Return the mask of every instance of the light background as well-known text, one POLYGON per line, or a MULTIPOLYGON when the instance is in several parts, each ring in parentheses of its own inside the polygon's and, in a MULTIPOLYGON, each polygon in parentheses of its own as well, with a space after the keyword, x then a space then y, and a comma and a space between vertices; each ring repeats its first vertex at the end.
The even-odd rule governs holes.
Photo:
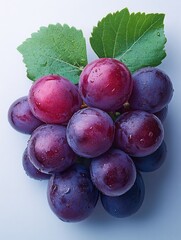
POLYGON ((133 240, 176 240, 181 239, 181 153, 180 149, 181 131, 181 110, 180 106, 181 100, 181 49, 180 45, 181 41, 180 6, 180 1, 176 0, 169 1, 161 0, 91 0, 87 1, 83 0, 74 1, 50 0, 52 1, 36 0, 27 1, 23 0, 0 0, 0 123, 0 240, 36 240, 40 239, 47 240, 90 240, 94 239, 105 240, 116 239, 133 240), (22 57, 15 48, 41 26, 46 26, 51 23, 64 23, 82 30, 86 38, 89 61, 96 58, 88 42, 92 28, 101 19, 109 13, 119 10, 127 6, 131 12, 165 13, 165 33, 168 40, 166 45, 167 57, 160 66, 172 79, 175 91, 173 99, 169 106, 169 113, 165 125, 165 139, 169 150, 165 164, 156 172, 143 175, 146 187, 146 197, 142 207, 138 213, 129 218, 123 219, 117 219, 108 215, 99 204, 90 218, 80 223, 62 223, 51 211, 47 203, 46 194, 46 188, 47 182, 38 182, 27 177, 22 169, 21 158, 29 136, 18 133, 9 126, 7 119, 7 112, 11 103, 21 96, 27 95, 31 82, 27 79, 25 67, 22 61, 22 57))

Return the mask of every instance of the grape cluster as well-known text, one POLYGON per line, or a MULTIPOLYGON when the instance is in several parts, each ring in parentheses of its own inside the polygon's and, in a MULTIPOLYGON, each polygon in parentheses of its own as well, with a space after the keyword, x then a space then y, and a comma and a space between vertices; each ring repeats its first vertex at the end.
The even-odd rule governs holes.
POLYGON ((49 179, 47 195, 49 205, 52 210, 62 221, 75 222, 85 219, 93 212, 99 197, 105 210, 113 216, 120 218, 132 215, 140 208, 144 199, 145 189, 144 183, 140 172, 148 172, 156 170, 161 166, 165 159, 167 149, 164 140, 164 129, 162 124, 167 114, 168 106, 173 94, 173 86, 168 76, 158 68, 150 67, 143 68, 132 74, 122 62, 111 58, 100 58, 90 63, 82 70, 78 87, 62 76, 54 75, 44 76, 34 82, 27 96, 18 99, 9 108, 8 116, 10 124, 18 131, 31 135, 23 155, 23 166, 27 175, 35 179, 49 179))

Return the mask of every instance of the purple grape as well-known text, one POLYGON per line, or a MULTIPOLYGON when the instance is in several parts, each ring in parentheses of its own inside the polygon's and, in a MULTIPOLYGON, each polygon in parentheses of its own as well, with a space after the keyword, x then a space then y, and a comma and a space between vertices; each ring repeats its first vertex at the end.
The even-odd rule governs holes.
POLYGON ((44 76, 36 81, 30 89, 28 98, 31 110, 36 117, 47 123, 60 124, 67 124, 67 123, 71 117, 76 111, 80 109, 82 102, 81 98, 79 94, 76 86, 66 79, 60 76, 56 75, 47 75, 49 76, 44 76))
POLYGON ((27 148, 26 148, 23 155, 22 161, 23 167, 27 175, 32 178, 38 180, 44 180, 49 179, 51 175, 49 174, 47 174, 43 173, 36 168, 35 167, 31 162, 27 152, 27 148))
POLYGON ((131 107, 131 109, 136 110, 143 110, 152 113, 158 112, 159 111, 167 105, 170 101, 172 97, 173 93, 173 88, 172 83, 170 79, 164 72, 157 68, 151 67, 147 67, 139 70, 133 74, 133 88, 131 96, 129 100, 129 103, 131 107))
POLYGON ((133 159, 137 169, 140 171, 145 172, 151 172, 156 170, 159 169, 164 162, 166 158, 167 150, 167 148, 165 142, 163 141, 160 147, 153 153, 147 156, 143 157, 134 157, 133 159))
POLYGON ((129 98, 132 90, 133 82, 131 75, 129 71, 125 65, 121 62, 115 59, 111 58, 100 58, 88 64, 83 70, 80 76, 79 86, 79 90, 84 102, 89 106, 94 107, 101 109, 105 111, 114 111, 120 108, 129 98))
POLYGON ((120 150, 116 149, 111 149, 111 150, 100 156, 91 160, 90 170, 91 178, 96 187, 104 194, 110 196, 118 196, 123 194, 129 190, 133 185, 136 177, 136 169, 134 164, 131 158, 127 154, 120 150))
POLYGON ((41 172, 48 173, 52 173, 59 172, 63 171, 72 165, 76 160, 76 155, 69 146, 66 139, 66 127, 60 125, 46 124, 48 125, 43 125, 36 129, 33 133, 28 143, 28 153, 31 161, 36 168, 38 168, 41 172))
POLYGON ((109 115, 101 110, 94 108, 85 108, 75 113, 69 122, 67 128, 67 140, 70 146, 74 152, 81 156, 90 158, 98 156, 107 151, 112 145, 114 138, 114 130, 115 130, 113 121, 109 115))
POLYGON ((26 96, 25 96, 18 99, 14 102, 12 104, 9 109, 8 114, 8 118, 9 122, 14 129, 22 133, 29 134, 30 134, 39 126, 43 124, 43 122, 36 118, 32 113, 26 96))
POLYGON ((84 167, 80 165, 76 164, 71 167, 65 171, 52 176, 50 179, 48 187, 48 200, 50 207, 57 217, 66 222, 76 222, 81 221, 85 219, 90 216, 94 209, 98 200, 99 193, 91 181, 89 171, 84 167))
POLYGON ((132 156, 139 157, 145 156, 151 154, 158 149, 161 144, 163 140, 164 134, 164 130, 161 121, 153 114, 142 111, 130 111, 123 114, 116 119, 115 126, 116 127, 115 134, 115 147, 119 148, 127 153, 132 156))
POLYGON ((109 214, 113 216, 118 218, 122 218, 130 216, 133 214, 135 214, 140 208, 141 207, 144 200, 145 192, 145 186, 141 175, 139 174, 141 173, 137 173, 137 176, 134 184, 131 189, 124 194, 120 196, 114 197, 112 197, 101 194, 101 201, 104 208, 109 214))
POLYGON ((168 111, 168 105, 162 109, 158 112, 154 113, 154 115, 156 115, 163 123, 166 118, 168 111))

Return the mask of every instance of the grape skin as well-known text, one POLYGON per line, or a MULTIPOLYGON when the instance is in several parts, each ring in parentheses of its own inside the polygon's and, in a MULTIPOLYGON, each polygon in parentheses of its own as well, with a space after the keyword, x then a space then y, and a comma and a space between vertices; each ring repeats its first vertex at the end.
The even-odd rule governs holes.
POLYGON ((77 157, 76 155, 69 146, 66 139, 66 127, 60 125, 48 124, 47 125, 43 125, 37 128, 33 133, 28 142, 27 150, 28 148, 28 154, 33 165, 41 171, 45 173, 52 173, 59 172, 63 171, 69 167, 76 161, 77 157))
POLYGON ((102 154, 108 150, 111 146, 113 142, 114 138, 114 133, 115 129, 113 121, 109 115, 101 110, 94 108, 85 108, 75 113, 69 122, 67 128, 67 140, 70 146, 74 152, 81 156, 90 158, 98 156, 102 154))
POLYGON ((60 76, 56 75, 47 75, 49 76, 44 76, 35 82, 30 89, 28 97, 30 107, 34 115, 41 120, 46 123, 61 124, 66 124, 74 113, 79 110, 82 104, 82 101, 78 91, 77 87, 68 80, 60 76))
POLYGON ((132 90, 133 82, 131 75, 129 71, 125 65, 119 61, 115 59, 107 58, 100 58, 88 64, 83 70, 80 76, 79 87, 79 91, 81 95, 84 102, 89 106, 101 109, 105 111, 114 111, 120 108, 129 98, 132 90))
POLYGON ((129 190, 133 185, 135 181, 136 177, 136 169, 134 164, 131 158, 125 153, 120 150, 116 149, 112 149, 110 150, 104 154, 96 158, 93 158, 90 165, 90 170, 91 178, 96 187, 103 193, 106 195, 111 196, 118 196, 123 194, 129 190))
POLYGON ((153 153, 144 157, 133 157, 133 160, 136 166, 136 167, 139 171, 146 172, 152 172, 160 168, 164 162, 166 158, 167 152, 167 150, 166 143, 163 141, 159 148, 153 153))
POLYGON ((38 119, 32 114, 28 101, 27 96, 25 96, 19 98, 11 104, 11 105, 8 112, 8 120, 10 124, 16 131, 27 134, 31 134, 37 127, 43 124, 43 122, 38 119))
POLYGON ((157 150, 157 149, 161 144, 163 140, 164 134, 164 130, 161 121, 153 114, 142 111, 130 111, 123 114, 116 119, 115 126, 116 127, 115 134, 115 147, 119 148, 127 153, 132 156, 138 157, 142 157, 150 154, 157 150))
POLYGON ((144 200, 145 192, 145 186, 141 175, 138 171, 137 174, 137 176, 134 184, 131 189, 124 194, 120 196, 116 197, 112 197, 101 194, 101 201, 103 206, 106 211, 107 212, 114 217, 121 218, 127 217, 132 215, 136 213, 140 208, 141 207, 144 200))
POLYGON ((166 119, 168 112, 168 105, 166 106, 159 111, 153 114, 155 115, 162 121, 160 122, 164 122, 165 118, 166 119))
POLYGON ((78 164, 71 167, 65 171, 52 176, 49 181, 47 194, 48 200, 49 205, 52 210, 57 216, 57 217, 66 222, 76 222, 81 221, 85 219, 90 216, 94 209, 97 203, 98 199, 99 193, 91 181, 89 171, 84 167, 78 164))
POLYGON ((31 162, 27 152, 27 148, 26 148, 23 154, 22 162, 23 168, 28 176, 31 178, 38 180, 45 180, 49 179, 51 175, 49 174, 47 174, 43 173, 36 168, 35 167, 31 162))
POLYGON ((133 88, 132 93, 130 97, 129 102, 131 109, 136 110, 143 110, 152 113, 158 112, 159 111, 167 105, 170 101, 172 97, 173 93, 173 88, 172 83, 169 77, 164 72, 157 68, 151 67, 147 67, 139 70, 133 74, 133 88))

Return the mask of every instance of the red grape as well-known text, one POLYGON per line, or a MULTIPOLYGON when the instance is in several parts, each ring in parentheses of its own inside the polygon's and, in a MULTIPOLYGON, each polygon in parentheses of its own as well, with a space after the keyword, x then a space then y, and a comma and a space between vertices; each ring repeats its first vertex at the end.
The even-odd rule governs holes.
POLYGON ((111 149, 111 150, 100 156, 91 160, 90 171, 92 180, 96 187, 104 194, 110 196, 118 196, 123 194, 129 190, 133 185, 136 177, 136 169, 134 164, 132 160, 127 154, 120 150, 116 149, 111 149))
POLYGON ((56 75, 49 75, 43 77, 36 81, 30 89, 29 94, 29 101, 30 107, 34 115, 38 118, 44 122, 48 123, 61 124, 67 124, 67 123, 71 117, 76 111, 80 109, 82 102, 81 98, 79 94, 76 86, 66 79, 60 76, 56 75))
POLYGON ((22 133, 29 134, 30 134, 39 126, 43 124, 43 122, 36 118, 32 113, 26 96, 25 96, 18 99, 14 102, 12 104, 9 109, 8 114, 8 118, 9 122, 14 129, 22 133))
POLYGON ((52 176, 49 181, 48 190, 47 194, 50 207, 57 217, 66 222, 76 222, 81 221, 90 216, 94 209, 96 205, 98 199, 99 193, 91 181, 89 171, 84 167, 80 165, 76 164, 71 167, 65 171, 52 176))
POLYGON ((150 154, 157 150, 157 149, 161 144, 163 140, 164 134, 164 130, 161 121, 153 114, 142 111, 130 111, 123 114, 117 118, 115 124, 116 128, 115 133, 115 146, 121 149, 132 156, 140 157, 141 156, 145 156, 150 154))
POLYGON ((77 158, 76 154, 75 154, 69 146, 66 139, 66 127, 60 125, 46 124, 48 125, 43 125, 37 128, 33 133, 28 143, 28 152, 30 159, 34 166, 40 170, 41 171, 47 173, 52 173, 59 172, 63 171, 69 167, 74 163, 77 158))
POLYGON ((113 142, 114 138, 114 130, 115 130, 113 121, 109 115, 101 110, 94 108, 86 108, 81 110, 74 114, 69 123, 67 127, 67 140, 74 152, 81 156, 90 158, 98 156, 107 151, 111 146, 113 142))
POLYGON ((129 99, 132 89, 133 81, 130 73, 126 66, 121 62, 115 59, 109 58, 100 58, 88 64, 84 69, 81 74, 79 84, 79 90, 84 102, 89 106, 98 108, 107 111, 114 111, 118 109, 129 99))

